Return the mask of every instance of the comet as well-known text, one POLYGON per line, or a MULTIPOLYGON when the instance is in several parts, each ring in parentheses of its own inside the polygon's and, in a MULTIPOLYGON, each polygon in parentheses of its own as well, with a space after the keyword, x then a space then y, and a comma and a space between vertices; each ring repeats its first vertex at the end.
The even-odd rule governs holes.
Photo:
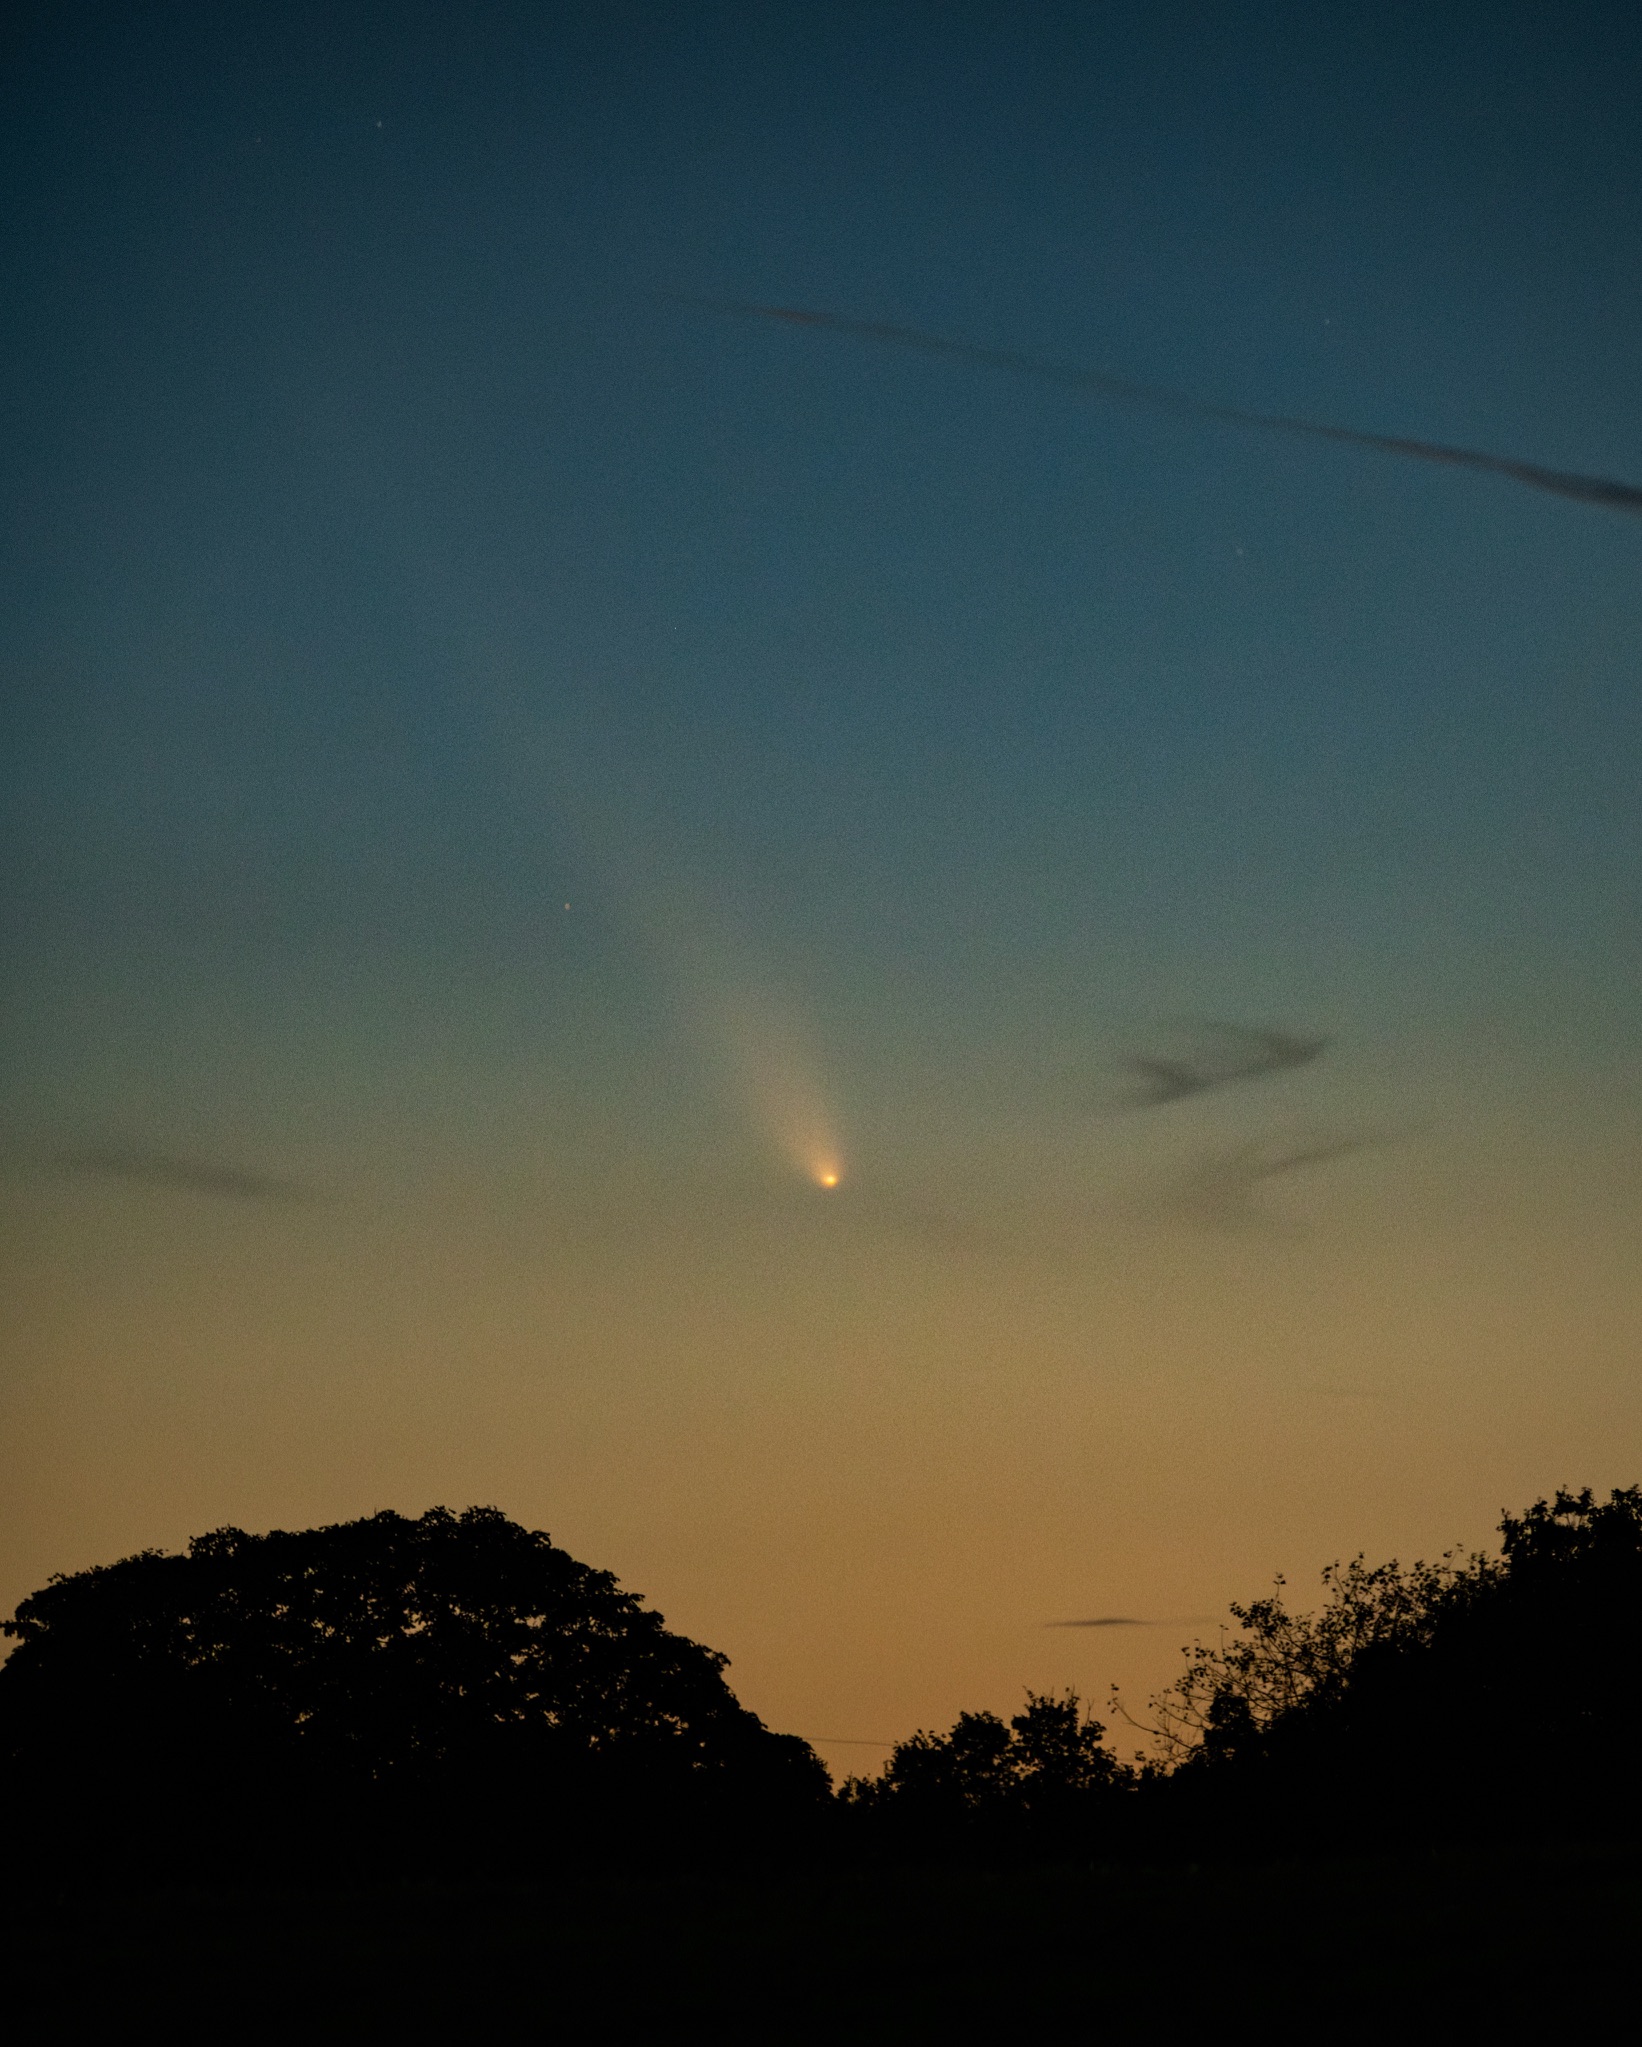
POLYGON ((990 348, 887 322, 854 319, 826 311, 689 297, 682 302, 736 317, 753 318, 831 332, 883 345, 947 357, 1092 392, 1117 402, 1167 411, 1181 417, 1340 444, 1408 459, 1491 474, 1532 489, 1635 516, 1642 516, 1642 486, 1606 477, 1554 469, 1508 457, 1405 436, 1382 434, 1284 414, 1270 414, 1222 405, 1133 380, 1011 350, 990 348))
POLYGON ((801 1016, 770 989, 745 981, 738 987, 721 987, 706 1005, 705 1016, 738 1092, 755 1122, 785 1162, 823 1191, 837 1190, 843 1179, 843 1149, 815 1048, 801 1016))

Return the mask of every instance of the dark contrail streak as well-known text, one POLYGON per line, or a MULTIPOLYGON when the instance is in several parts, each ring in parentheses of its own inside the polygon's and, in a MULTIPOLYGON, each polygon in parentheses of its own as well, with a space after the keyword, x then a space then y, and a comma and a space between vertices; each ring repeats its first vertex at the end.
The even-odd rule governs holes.
POLYGON ((1432 463, 1490 473, 1531 488, 1634 515, 1642 515, 1642 488, 1617 480, 1552 469, 1483 452, 1399 436, 1384 435, 1283 415, 1268 415, 1198 400, 1163 388, 1011 351, 982 347, 890 323, 852 319, 821 311, 692 298, 687 302, 724 313, 828 330, 880 343, 951 357, 1095 392, 1121 402, 1141 404, 1191 418, 1340 443, 1432 463))
POLYGON ((67 1174, 130 1180, 182 1191, 241 1200, 297 1203, 308 1198, 303 1187, 281 1178, 220 1163, 147 1150, 107 1147, 83 1151, 55 1153, 41 1161, 49 1167, 67 1174))
POLYGON ((1320 1056, 1330 1043, 1326 1037, 1304 1037, 1282 1031, 1208 1022, 1197 1029, 1190 1049, 1167 1056, 1133 1054, 1122 1061, 1126 1069, 1136 1075, 1140 1084, 1131 1102, 1135 1106, 1160 1106, 1219 1087, 1280 1072, 1306 1064, 1320 1056))
POLYGON ((1169 1210, 1203 1225, 1223 1229, 1246 1228, 1262 1220, 1254 1197, 1261 1184, 1300 1170, 1346 1157, 1387 1139, 1357 1136, 1323 1141, 1280 1152, 1251 1142, 1200 1162, 1185 1182, 1176 1188, 1165 1204, 1169 1210))
POLYGON ((1094 1629, 1193 1625, 1217 1620, 1219 1616, 1188 1616, 1169 1619, 1146 1619, 1124 1616, 1101 1616, 1091 1618, 1054 1621, 1043 1623, 1046 1628, 1071 1629, 1094 1629))

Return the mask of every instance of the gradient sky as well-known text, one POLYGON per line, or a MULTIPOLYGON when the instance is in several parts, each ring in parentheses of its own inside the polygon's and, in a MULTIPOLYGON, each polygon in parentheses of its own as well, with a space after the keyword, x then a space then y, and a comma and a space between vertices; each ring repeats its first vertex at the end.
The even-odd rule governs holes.
POLYGON ((1203 400, 1642 481, 1642 25, 1631 5, 793 5, 23 7, 7 29, 4 71, 4 939, 0 1609, 60 1571, 196 1534, 489 1501, 607 1569, 730 1657, 745 1702, 853 1769, 883 1740, 1048 1686, 1156 1688, 1201 1616, 1342 1554, 1432 1554, 1558 1485, 1642 1479, 1637 1043, 1642 522, 1484 477, 1136 409, 974 364, 711 312, 691 299, 815 306, 1171 387, 1203 400), (1141 1108, 1125 1058, 1193 1056, 1212 1020, 1330 1039, 1305 1065, 1141 1108), (1150 1628, 1051 1628, 1107 1614, 1150 1628))

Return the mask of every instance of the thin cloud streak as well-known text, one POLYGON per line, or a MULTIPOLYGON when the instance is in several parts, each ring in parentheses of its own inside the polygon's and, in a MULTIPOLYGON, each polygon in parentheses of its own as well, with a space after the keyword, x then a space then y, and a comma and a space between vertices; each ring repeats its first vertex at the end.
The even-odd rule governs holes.
POLYGON ((1051 1621, 1043 1624, 1046 1628, 1063 1629, 1086 1629, 1181 1626, 1205 1624, 1218 1620, 1219 1616, 1192 1616, 1152 1619, 1117 1616, 1102 1616, 1090 1618, 1051 1621))
POLYGON ((239 1167, 167 1153, 133 1148, 100 1147, 83 1151, 47 1153, 38 1162, 56 1172, 73 1176, 124 1179, 163 1188, 237 1200, 282 1203, 302 1202, 312 1198, 308 1190, 289 1180, 239 1167))
POLYGON ((1143 1107, 1161 1106, 1212 1089, 1269 1075, 1313 1062, 1331 1042, 1325 1037, 1305 1037, 1286 1032, 1211 1022, 1197 1027, 1198 1043, 1185 1051, 1167 1056, 1130 1055, 1121 1064, 1139 1079, 1141 1085, 1128 1105, 1143 1107))
POLYGON ((816 310, 694 298, 683 301, 732 316, 752 317, 825 330, 883 344, 949 357, 1090 391, 1123 403, 1142 405, 1181 416, 1303 438, 1320 439, 1420 461, 1496 475, 1532 489, 1642 517, 1642 488, 1619 480, 1557 470, 1489 453, 1401 436, 1386 435, 1280 414, 1264 414, 1212 403, 1162 388, 1013 351, 982 347, 890 323, 858 320, 816 310))
POLYGON ((1258 1189, 1268 1181, 1343 1158, 1388 1140, 1363 1135, 1318 1142, 1279 1152, 1257 1142, 1243 1145, 1200 1161, 1185 1180, 1170 1191, 1164 1205, 1166 1210, 1200 1225, 1223 1230, 1245 1229, 1267 1221, 1254 1199, 1258 1189))

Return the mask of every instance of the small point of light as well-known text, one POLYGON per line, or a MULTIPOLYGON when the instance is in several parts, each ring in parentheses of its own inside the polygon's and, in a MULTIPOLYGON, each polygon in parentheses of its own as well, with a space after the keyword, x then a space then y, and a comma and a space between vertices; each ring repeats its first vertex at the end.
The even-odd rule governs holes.
POLYGON ((840 1184, 840 1175, 836 1170, 826 1169, 817 1174, 818 1184, 824 1189, 834 1189, 840 1184))

